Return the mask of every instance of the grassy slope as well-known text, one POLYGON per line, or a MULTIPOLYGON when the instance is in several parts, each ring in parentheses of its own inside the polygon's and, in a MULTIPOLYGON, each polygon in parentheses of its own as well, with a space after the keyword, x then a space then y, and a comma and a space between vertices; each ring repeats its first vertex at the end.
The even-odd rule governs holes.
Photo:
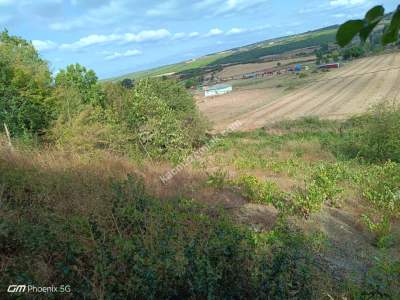
POLYGON ((10 152, 0 143, 0 186, 3 194, 1 238, 8 241, 2 249, 5 282, 17 282, 16 278, 39 283, 72 284, 74 297, 137 298, 166 298, 189 291, 201 299, 211 294, 216 298, 239 298, 248 290, 261 299, 322 299, 327 293, 335 298, 362 299, 361 293, 375 296, 383 292, 395 299, 399 296, 399 271, 394 263, 398 258, 399 226, 393 223, 393 234, 380 245, 386 250, 386 257, 378 247, 373 233, 368 232, 362 218, 362 214, 371 212, 372 205, 362 196, 359 182, 377 166, 335 157, 330 150, 329 144, 341 139, 340 122, 305 119, 293 122, 284 122, 273 127, 248 133, 234 133, 225 137, 198 162, 178 175, 166 186, 162 185, 157 177, 168 169, 168 165, 143 169, 126 160, 106 155, 93 161, 79 156, 69 157, 63 153, 10 152), (291 213, 292 203, 294 211, 301 205, 300 215, 292 221, 300 231, 288 239, 278 225, 277 210, 284 216, 291 213), (292 202, 311 188, 325 197, 332 195, 321 203, 314 203, 309 192, 306 202, 292 202), (148 196, 135 176, 126 182, 127 174, 143 174, 148 196), (175 199, 183 196, 184 201, 159 201, 154 198, 175 199), (234 215, 234 222, 222 215, 222 210, 234 215), (290 297, 294 285, 299 297, 290 297), (307 212, 308 220, 301 218, 307 212), (215 208, 221 203, 221 211, 215 208))

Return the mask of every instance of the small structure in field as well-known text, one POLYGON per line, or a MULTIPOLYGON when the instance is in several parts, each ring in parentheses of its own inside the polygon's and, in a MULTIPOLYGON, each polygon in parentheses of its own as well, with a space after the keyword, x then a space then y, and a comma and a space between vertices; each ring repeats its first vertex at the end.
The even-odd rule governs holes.
POLYGON ((317 67, 320 69, 336 69, 340 67, 340 64, 338 63, 327 63, 329 64, 324 64, 317 67))
POLYGON ((233 91, 232 85, 228 84, 218 84, 216 85, 204 88, 205 96, 205 97, 209 97, 221 95, 229 93, 233 91))

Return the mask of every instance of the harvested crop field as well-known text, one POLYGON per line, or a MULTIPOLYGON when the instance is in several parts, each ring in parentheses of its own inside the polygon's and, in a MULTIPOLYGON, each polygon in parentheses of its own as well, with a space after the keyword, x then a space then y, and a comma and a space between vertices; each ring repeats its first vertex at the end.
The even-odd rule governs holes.
POLYGON ((220 129, 231 122, 239 120, 243 123, 242 130, 249 130, 261 127, 269 123, 285 119, 293 119, 306 116, 316 116, 329 119, 341 119, 367 111, 373 105, 385 101, 398 101, 400 81, 400 53, 393 53, 365 58, 349 63, 337 70, 332 70, 328 73, 316 76, 311 82, 288 93, 283 93, 279 88, 259 89, 242 91, 238 90, 231 94, 207 100, 199 104, 200 110, 214 122, 216 131, 220 129))

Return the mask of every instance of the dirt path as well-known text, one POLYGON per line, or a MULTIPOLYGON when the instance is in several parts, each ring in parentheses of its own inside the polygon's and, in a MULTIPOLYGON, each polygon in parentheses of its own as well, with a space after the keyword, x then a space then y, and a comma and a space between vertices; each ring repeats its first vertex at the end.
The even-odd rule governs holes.
POLYGON ((395 53, 365 58, 349 63, 342 68, 323 75, 315 81, 288 94, 284 94, 280 89, 267 89, 239 91, 201 103, 199 107, 215 124, 215 130, 221 130, 229 123, 239 120, 244 124, 241 130, 250 130, 261 127, 268 123, 284 119, 292 119, 305 116, 318 116, 331 119, 343 118, 364 112, 371 106, 386 100, 399 100, 400 88, 400 53, 395 53))

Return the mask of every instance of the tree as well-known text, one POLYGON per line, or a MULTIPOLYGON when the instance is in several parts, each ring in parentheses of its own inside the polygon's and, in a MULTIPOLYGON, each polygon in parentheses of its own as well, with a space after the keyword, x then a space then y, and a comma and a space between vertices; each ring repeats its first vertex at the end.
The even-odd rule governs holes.
POLYGON ((134 80, 127 78, 125 80, 124 78, 121 82, 121 84, 124 88, 128 89, 132 89, 134 86, 134 80))
POLYGON ((96 74, 93 70, 87 69, 79 64, 74 64, 67 66, 66 70, 62 70, 56 75, 55 81, 56 87, 59 87, 75 89, 80 94, 81 98, 83 104, 104 105, 104 96, 101 92, 100 86, 98 84, 98 79, 96 74))
MULTIPOLYGON (((364 19, 350 20, 341 25, 338 30, 336 38, 338 44, 343 47, 351 43, 351 42, 357 35, 364 44, 368 38, 379 23, 383 20, 385 11, 384 6, 378 5, 369 10, 365 15, 364 19)), ((400 4, 393 14, 391 20, 390 25, 385 28, 380 42, 384 45, 397 42, 400 28, 400 4)))
POLYGON ((51 108, 48 102, 51 92, 51 85, 52 81, 50 72, 46 61, 42 60, 36 50, 31 43, 19 37, 9 35, 8 31, 6 30, 0 33, 0 128, 3 129, 3 123, 6 123, 10 130, 12 135, 17 136, 24 134, 39 134, 48 126, 51 120, 51 108))
POLYGON ((342 51, 342 56, 344 60, 348 60, 353 58, 357 58, 361 57, 365 55, 365 51, 363 47, 356 46, 354 47, 347 48, 342 51))
POLYGON ((188 89, 189 89, 195 86, 196 84, 196 80, 193 78, 186 80, 185 83, 185 88, 188 89))

